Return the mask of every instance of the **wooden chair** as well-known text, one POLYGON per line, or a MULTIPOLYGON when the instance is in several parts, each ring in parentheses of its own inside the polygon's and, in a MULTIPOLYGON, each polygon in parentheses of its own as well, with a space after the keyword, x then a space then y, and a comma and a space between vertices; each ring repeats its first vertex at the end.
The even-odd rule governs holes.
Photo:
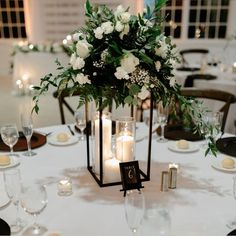
MULTIPOLYGON (((65 115, 64 107, 65 109, 66 107, 70 114, 72 114, 74 117, 74 113, 76 109, 72 107, 72 106, 67 100, 66 102, 66 98, 77 96, 79 100, 80 93, 77 91, 75 92, 71 95, 68 89, 64 89, 60 94, 60 97, 58 91, 56 91, 53 93, 53 97, 57 99, 58 99, 60 113, 61 121, 62 124, 66 124, 65 115)), ((87 105, 86 103, 85 108, 87 112, 86 116, 88 116, 88 103, 87 105)), ((113 107, 109 107, 109 112, 111 112, 112 108, 113 107)))
POLYGON ((225 126, 227 118, 227 117, 229 110, 231 104, 236 103, 236 97, 232 94, 228 92, 218 90, 208 89, 199 89, 195 88, 187 89, 189 88, 185 88, 181 90, 181 94, 184 96, 189 97, 204 99, 208 99, 218 101, 223 102, 223 106, 218 110, 221 112, 223 112, 222 125, 221 129, 223 133, 224 131, 225 126))
POLYGON ((61 94, 60 93, 60 97, 58 91, 56 91, 53 93, 53 97, 57 99, 58 99, 60 114, 61 119, 61 123, 63 124, 67 123, 65 121, 65 115, 64 108, 67 108, 69 112, 73 115, 74 115, 75 109, 73 108, 72 107, 66 100, 66 98, 68 98, 72 96, 78 96, 79 98, 79 92, 74 92, 73 95, 70 95, 69 91, 65 89, 66 90, 63 90, 61 94))
POLYGON ((198 48, 194 49, 188 49, 180 50, 180 52, 179 52, 182 58, 182 64, 183 66, 188 65, 189 65, 189 61, 187 60, 185 56, 188 54, 190 55, 191 54, 195 54, 195 55, 197 54, 201 56, 201 55, 203 56, 209 53, 209 50, 207 49, 203 49, 198 48))

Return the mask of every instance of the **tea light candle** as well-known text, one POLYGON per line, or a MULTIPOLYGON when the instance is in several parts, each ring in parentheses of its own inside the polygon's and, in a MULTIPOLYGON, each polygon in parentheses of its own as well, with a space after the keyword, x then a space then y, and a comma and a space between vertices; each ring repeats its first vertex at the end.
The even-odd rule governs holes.
POLYGON ((169 169, 172 168, 176 168, 178 170, 179 165, 174 163, 170 163, 169 165, 169 169))
POLYGON ((115 158, 111 158, 111 159, 105 161, 105 165, 104 176, 105 181, 112 182, 120 181, 121 179, 120 174, 120 170, 119 165, 120 161, 115 158))
POLYGON ((236 73, 236 62, 234 62, 232 69, 233 73, 236 73))
POLYGON ((58 195, 63 196, 68 196, 72 194, 72 183, 70 179, 71 178, 65 178, 59 181, 57 186, 58 188, 58 195))

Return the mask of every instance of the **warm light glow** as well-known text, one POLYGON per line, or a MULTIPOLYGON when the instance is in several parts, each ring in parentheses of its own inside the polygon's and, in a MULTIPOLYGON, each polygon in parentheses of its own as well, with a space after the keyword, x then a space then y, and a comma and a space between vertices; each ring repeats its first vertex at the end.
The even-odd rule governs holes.
POLYGON ((234 62, 233 66, 236 67, 236 62, 234 62))
POLYGON ((179 165, 174 163, 170 163, 169 165, 169 169, 172 168, 174 168, 178 169, 179 165))
POLYGON ((177 28, 177 24, 172 20, 169 21, 169 25, 170 25, 172 29, 176 29, 177 28))
POLYGON ((63 41, 64 46, 65 45, 67 44, 67 40, 65 38, 63 41))
POLYGON ((34 48, 33 44, 30 44, 29 46, 29 50, 30 48, 31 50, 34 48))
POLYGON ((29 85, 29 90, 33 90, 34 85, 30 84, 32 85, 29 85))
POLYGON ((18 85, 22 84, 22 81, 21 80, 17 80, 16 83, 18 85))
POLYGON ((26 73, 27 74, 23 74, 22 79, 23 81, 27 81, 29 79, 29 75, 26 73))
POLYGON ((66 38, 67 42, 68 41, 72 40, 72 36, 71 35, 67 35, 66 38))

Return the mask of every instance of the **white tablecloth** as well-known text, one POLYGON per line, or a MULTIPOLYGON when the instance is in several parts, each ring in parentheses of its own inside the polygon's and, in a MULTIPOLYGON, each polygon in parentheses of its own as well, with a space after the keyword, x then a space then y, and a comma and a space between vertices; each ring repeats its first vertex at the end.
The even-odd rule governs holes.
MULTIPOLYGON (((224 156, 219 154, 218 158, 210 157, 204 157, 204 150, 191 153, 177 153, 167 149, 168 143, 157 143, 154 138, 152 149, 151 181, 143 182, 147 209, 144 220, 138 235, 148 236, 157 235, 180 236, 214 236, 223 236, 230 232, 226 225, 230 221, 236 217, 235 210, 236 202, 232 194, 233 174, 222 172, 212 168, 211 164, 221 160, 224 156), (169 163, 179 163, 177 188, 166 192, 160 192, 161 177, 161 171, 167 170, 169 163)), ((21 155, 19 168, 21 171, 23 183, 32 181, 47 184, 48 200, 48 207, 39 215, 38 222, 48 228, 47 236, 53 232, 57 232, 64 236, 84 235, 82 236, 109 236, 132 235, 125 219, 123 194, 120 190, 121 186, 99 188, 85 167, 86 163, 86 142, 80 142, 73 145, 63 147, 47 144, 35 150, 38 155, 33 157, 26 157, 21 155), (57 182, 65 176, 71 177, 73 185, 73 192, 71 196, 63 197, 57 195, 57 182)), ((146 159, 147 153, 147 139, 136 143, 136 158, 141 161, 146 159)), ((0 210, 0 217, 8 221, 14 216, 14 207, 10 205, 0 210)), ((43 132, 68 131, 67 126, 41 128, 43 132)), ((27 226, 33 223, 32 216, 28 216, 21 208, 20 214, 23 219, 27 220, 27 226)), ((0 179, 3 175, 0 171, 0 179)), ((141 130, 139 126, 137 133, 141 130)))
MULTIPOLYGON (((215 75, 217 76, 217 79, 212 80, 196 79, 194 81, 194 87, 198 88, 209 89, 214 89, 229 92, 236 96, 236 73, 232 73, 232 71, 222 72, 216 67, 208 67, 208 68, 205 73, 215 75)), ((226 123, 225 132, 234 133, 235 133, 235 127, 234 123, 236 119, 236 104, 231 104, 230 108, 226 123)), ((175 72, 174 72, 176 80, 180 85, 184 86, 185 81, 188 75, 192 74, 191 72, 187 72, 175 70, 175 72)), ((208 101, 207 105, 208 105, 213 109, 218 109, 218 107, 220 107, 222 103, 212 103, 208 101)), ((194 73, 198 74, 200 72, 198 71, 194 72, 194 73)))

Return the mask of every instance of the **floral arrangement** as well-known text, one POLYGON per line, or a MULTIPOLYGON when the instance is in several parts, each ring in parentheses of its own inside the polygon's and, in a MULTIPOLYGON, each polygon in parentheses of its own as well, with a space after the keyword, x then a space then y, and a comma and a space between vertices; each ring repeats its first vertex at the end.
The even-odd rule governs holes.
POLYGON ((170 38, 165 36, 161 30, 161 20, 158 16, 159 10, 167 0, 156 1, 155 10, 151 12, 149 6, 142 15, 131 15, 128 10, 119 5, 114 12, 105 6, 100 6, 94 7, 87 1, 85 5, 87 20, 85 26, 79 30, 73 33, 71 45, 67 45, 71 54, 69 65, 58 76, 54 77, 51 74, 42 84, 52 81, 59 91, 61 91, 66 88, 71 90, 71 93, 79 90, 81 95, 80 103, 82 104, 86 101, 95 101, 97 104, 102 101, 102 107, 110 106, 114 100, 117 105, 131 104, 136 105, 139 99, 145 99, 151 91, 155 101, 166 101, 179 89, 171 72, 175 63, 178 62, 178 55, 170 38))
MULTIPOLYGON (((37 113, 39 109, 38 104, 40 95, 47 91, 51 85, 56 87, 59 95, 66 88, 71 95, 75 92, 80 92, 80 97, 79 106, 87 102, 95 101, 98 109, 102 109, 111 105, 114 101, 117 106, 126 104, 131 105, 137 105, 139 100, 145 100, 151 93, 155 102, 162 101, 164 105, 169 104, 176 99, 180 102, 180 107, 187 112, 189 119, 197 120, 196 125, 196 130, 200 130, 202 109, 199 103, 181 96, 180 93, 180 87, 176 82, 172 71, 175 65, 179 60, 178 53, 170 38, 165 36, 162 31, 161 24, 164 20, 160 15, 160 10, 167 0, 161 0, 155 1, 155 8, 151 11, 149 7, 141 14, 135 15, 131 15, 128 10, 119 5, 114 11, 105 6, 92 6, 88 0, 85 5, 87 20, 84 27, 72 33, 71 42, 67 47, 70 54, 70 60, 68 65, 65 69, 57 60, 59 74, 55 76, 50 74, 41 79, 40 87, 35 87, 39 94, 33 98, 35 102, 34 109, 37 113)), ((215 146, 209 146, 215 153, 215 146)))

